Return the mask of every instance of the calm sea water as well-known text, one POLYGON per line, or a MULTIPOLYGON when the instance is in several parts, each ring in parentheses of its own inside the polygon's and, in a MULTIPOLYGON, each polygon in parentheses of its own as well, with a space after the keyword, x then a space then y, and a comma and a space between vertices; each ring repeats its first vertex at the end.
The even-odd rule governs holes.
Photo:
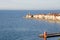
MULTIPOLYGON (((43 40, 43 39, 38 37, 39 35, 40 34, 41 34, 45 31, 49 33, 51 33, 60 32, 60 23, 53 22, 49 22, 45 20, 38 20, 32 19, 28 19, 22 18, 27 14, 28 14, 29 11, 32 15, 33 14, 45 13, 45 14, 49 12, 55 12, 60 13, 60 10, 12 10, 14 11, 10 10, 0 10, 0 40, 43 40)), ((53 38, 48 38, 48 40, 58 40, 60 37, 55 37, 53 38)))

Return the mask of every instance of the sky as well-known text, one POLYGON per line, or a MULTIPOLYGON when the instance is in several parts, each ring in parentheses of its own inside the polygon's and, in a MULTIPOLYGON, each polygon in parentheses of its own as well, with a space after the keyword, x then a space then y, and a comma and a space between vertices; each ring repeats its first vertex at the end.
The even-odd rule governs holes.
POLYGON ((60 0, 0 0, 0 10, 60 10, 60 0))

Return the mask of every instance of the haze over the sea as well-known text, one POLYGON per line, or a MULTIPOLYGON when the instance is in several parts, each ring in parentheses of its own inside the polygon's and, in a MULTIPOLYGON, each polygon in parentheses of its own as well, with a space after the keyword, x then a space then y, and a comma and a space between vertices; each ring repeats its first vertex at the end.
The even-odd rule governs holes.
POLYGON ((0 0, 0 10, 60 10, 60 0, 0 0))

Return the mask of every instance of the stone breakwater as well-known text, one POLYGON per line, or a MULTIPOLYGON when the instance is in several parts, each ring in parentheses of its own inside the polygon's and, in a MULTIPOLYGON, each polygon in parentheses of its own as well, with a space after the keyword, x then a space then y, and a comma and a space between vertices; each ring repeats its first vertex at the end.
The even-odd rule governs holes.
POLYGON ((24 17, 26 18, 31 18, 40 19, 51 20, 60 20, 60 13, 49 13, 47 14, 34 14, 36 15, 28 14, 24 17))

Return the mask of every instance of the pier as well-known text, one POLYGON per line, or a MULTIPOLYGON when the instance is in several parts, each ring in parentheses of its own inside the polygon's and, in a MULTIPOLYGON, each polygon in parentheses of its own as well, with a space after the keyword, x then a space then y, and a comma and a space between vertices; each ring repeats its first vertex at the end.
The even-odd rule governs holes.
POLYGON ((47 40, 47 38, 56 37, 60 37, 60 33, 55 33, 47 34, 47 32, 44 32, 44 34, 40 34, 39 36, 40 38, 44 38, 44 40, 47 40))

